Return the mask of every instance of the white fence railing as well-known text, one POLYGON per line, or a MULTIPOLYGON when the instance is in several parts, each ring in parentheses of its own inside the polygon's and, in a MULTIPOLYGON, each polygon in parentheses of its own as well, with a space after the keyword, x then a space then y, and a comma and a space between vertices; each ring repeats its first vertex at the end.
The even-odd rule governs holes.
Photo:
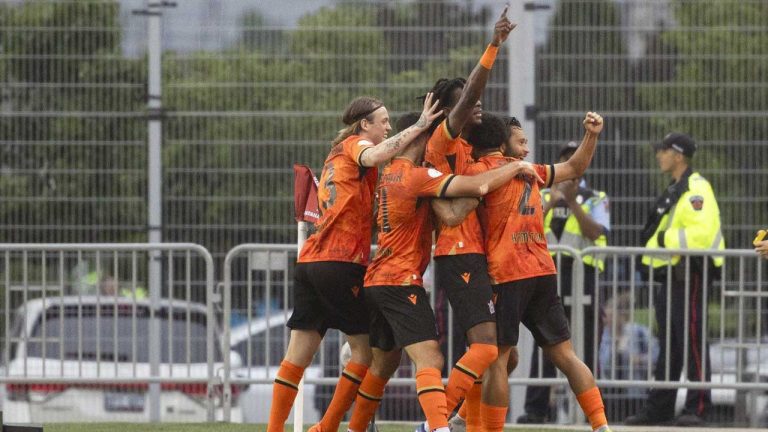
MULTIPOLYGON (((215 293, 213 259, 202 246, 187 244, 0 244, 0 290, 4 315, 3 362, 0 378, 6 420, 18 412, 20 421, 65 421, 67 412, 48 418, 33 408, 68 392, 79 397, 101 394, 91 415, 107 420, 147 421, 153 403, 164 421, 213 420, 267 422, 272 381, 287 346, 289 332, 285 324, 291 312, 296 245, 243 244, 231 250, 224 261, 222 293, 215 293), (148 273, 150 259, 161 261, 162 282, 153 296, 148 273)), ((768 285, 766 263, 749 250, 705 251, 666 250, 653 253, 680 256, 680 265, 650 269, 640 263, 640 256, 649 251, 641 248, 591 248, 582 251, 553 247, 561 297, 570 314, 573 343, 580 357, 588 360, 603 390, 609 413, 628 409, 627 401, 641 401, 648 388, 711 389, 714 405, 726 407, 730 417, 721 419, 721 424, 763 425, 768 420, 768 285), (693 276, 701 277, 702 296, 708 306, 702 316, 703 331, 695 348, 711 354, 699 366, 712 377, 703 383, 670 373, 671 339, 656 340, 654 302, 682 291, 688 300, 693 276), (696 274, 697 263, 714 254, 725 258, 720 270, 705 266, 696 274), (583 261, 584 256, 598 256, 605 261, 605 271, 597 272, 583 261), (665 361, 661 379, 654 378, 654 368, 662 355, 665 361)), ((326 408, 341 369, 338 354, 343 341, 338 332, 330 331, 305 376, 305 422, 310 422, 326 408)), ((422 417, 412 390, 414 370, 404 361, 378 414, 381 419, 409 420, 422 417)), ((549 373, 541 354, 532 354, 530 340, 520 339, 520 366, 509 382, 516 390, 526 385, 565 386, 563 374, 549 373)), ((431 265, 424 276, 443 336, 446 363, 452 364, 463 350, 463 337, 454 330, 452 312, 441 290, 432 289, 431 265)), ((562 419, 578 422, 577 406, 564 395, 553 399, 562 419)), ((686 304, 681 310, 667 313, 669 318, 688 320, 694 312, 686 304)), ((685 325, 683 359, 686 371, 691 329, 685 325)), ((513 393, 512 417, 520 408, 522 395, 513 393)))

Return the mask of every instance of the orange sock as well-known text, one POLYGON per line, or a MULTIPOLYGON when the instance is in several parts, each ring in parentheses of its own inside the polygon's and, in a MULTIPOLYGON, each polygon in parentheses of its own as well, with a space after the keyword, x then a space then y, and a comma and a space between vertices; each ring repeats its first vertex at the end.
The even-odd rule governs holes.
POLYGON ((267 432, 283 432, 285 423, 292 408, 304 370, 304 368, 283 360, 278 371, 273 385, 272 404, 270 410, 270 416, 267 428, 267 432))
POLYGON ((481 396, 482 380, 476 380, 471 389, 467 392, 465 400, 459 412, 459 415, 466 420, 466 432, 482 432, 482 424, 480 407, 481 403, 481 396), (465 412, 462 414, 462 409, 465 412))
POLYGON ((364 377, 358 389, 355 404, 348 428, 352 431, 359 432, 365 431, 381 401, 383 397, 384 389, 388 380, 377 376, 369 372, 364 377))
POLYGON ((470 345, 468 351, 459 359, 449 375, 449 379, 446 388, 446 399, 448 412, 451 413, 466 394, 472 386, 475 381, 483 374, 488 367, 498 357, 498 349, 496 345, 475 343, 470 345))
POLYGON ((604 404, 599 390, 596 386, 577 395, 577 399, 583 411, 588 418, 591 424, 593 430, 595 430, 602 426, 607 425, 608 423, 606 418, 604 404))
POLYGON ((323 431, 330 431, 334 432, 338 430, 341 420, 354 401, 359 387, 368 369, 367 365, 349 362, 343 371, 335 390, 333 397, 327 409, 320 422, 321 427, 323 431))
POLYGON ((447 417, 448 414, 446 405, 445 392, 442 382, 441 374, 439 370, 435 368, 424 368, 416 372, 416 389, 419 401, 430 428, 432 430, 448 426, 447 417))
POLYGON ((488 432, 502 432, 504 427, 508 407, 500 407, 488 405, 482 402, 480 407, 483 431, 488 432))

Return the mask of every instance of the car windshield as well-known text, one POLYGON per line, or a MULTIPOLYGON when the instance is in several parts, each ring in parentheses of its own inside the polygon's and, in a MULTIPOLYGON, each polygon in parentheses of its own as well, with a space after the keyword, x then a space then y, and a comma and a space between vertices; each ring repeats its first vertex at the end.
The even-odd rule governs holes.
MULTIPOLYGON (((28 356, 41 358, 90 361, 149 362, 149 337, 150 309, 147 305, 112 304, 90 305, 71 305, 54 305, 48 307, 44 316, 40 316, 34 326, 27 344, 28 356)), ((160 321, 161 353, 161 363, 206 363, 206 314, 179 308, 160 307, 155 314, 160 321)), ((215 361, 222 361, 217 341, 215 345, 215 361)))

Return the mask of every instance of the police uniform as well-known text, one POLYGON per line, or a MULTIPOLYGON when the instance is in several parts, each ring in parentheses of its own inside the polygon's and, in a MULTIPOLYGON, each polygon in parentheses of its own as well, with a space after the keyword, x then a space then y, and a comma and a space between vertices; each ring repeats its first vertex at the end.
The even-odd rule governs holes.
MULTIPOLYGON (((685 326, 688 325, 688 365, 687 376, 689 381, 710 381, 709 344, 702 351, 703 317, 707 310, 707 300, 703 295, 704 291, 709 292, 712 272, 704 279, 704 268, 711 264, 718 268, 723 265, 723 257, 694 257, 690 258, 690 276, 686 279, 686 260, 679 256, 655 255, 650 253, 642 256, 642 262, 646 269, 653 269, 654 281, 654 306, 658 327, 661 350, 655 370, 655 380, 666 381, 666 360, 669 355, 669 380, 677 381, 683 369, 685 346, 685 326), (685 314, 686 291, 688 294, 688 322, 684 322, 685 314), (705 375, 702 370, 705 355, 707 368, 705 375), (668 291, 668 280, 672 280, 668 291), (668 347, 667 336, 671 340, 668 347), (671 322, 667 323, 668 314, 671 322)), ((643 234, 646 248, 724 250, 725 244, 721 231, 720 212, 710 182, 689 167, 677 182, 673 181, 658 199, 650 212, 643 234)), ((677 389, 652 389, 649 395, 645 415, 656 421, 668 420, 673 417, 677 389)), ((711 391, 707 389, 688 389, 683 414, 702 418, 711 406, 711 391)), ((696 148, 695 142, 688 135, 673 133, 667 136, 657 149, 673 149, 688 157, 692 156, 696 148)))
MULTIPOLYGON (((594 241, 583 235, 577 218, 570 210, 565 200, 561 200, 545 215, 544 224, 546 238, 548 245, 561 245, 580 250, 593 246, 607 246, 607 233, 610 229, 609 202, 605 192, 589 189, 583 180, 580 185, 575 199, 585 213, 604 228, 604 232, 594 241)), ((526 390, 525 409, 526 414, 533 418, 550 417, 549 408, 550 386, 528 386, 526 390)), ((595 306, 591 302, 584 307, 584 362, 594 373, 595 319, 595 306)), ((584 256, 585 269, 584 284, 584 295, 593 300, 596 272, 605 270, 603 256, 584 256)), ((558 270, 561 276, 561 295, 566 301, 566 313, 570 317, 570 308, 568 298, 572 296, 571 280, 574 259, 565 253, 561 257, 558 270)), ((541 369, 542 378, 552 378, 556 376, 555 366, 544 357, 541 369)), ((530 377, 539 377, 539 350, 532 350, 530 377)), ((549 202, 551 198, 551 189, 545 189, 541 191, 543 203, 549 202)), ((565 147, 561 153, 565 153, 569 147, 565 147)))

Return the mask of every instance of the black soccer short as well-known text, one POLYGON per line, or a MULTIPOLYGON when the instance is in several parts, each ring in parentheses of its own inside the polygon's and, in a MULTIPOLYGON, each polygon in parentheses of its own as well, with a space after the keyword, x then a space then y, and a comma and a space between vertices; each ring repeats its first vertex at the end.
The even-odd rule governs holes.
POLYGON ((365 298, 370 316, 370 345, 385 351, 390 351, 397 348, 402 348, 412 344, 429 340, 438 340, 438 333, 434 313, 429 302, 429 296, 423 287, 411 285, 409 286, 371 286, 365 288, 366 292, 365 298))
POLYGON ((348 335, 367 334, 369 330, 368 313, 365 303, 363 284, 366 267, 358 264, 339 262, 324 261, 321 262, 297 263, 294 272, 294 307, 292 315, 286 325, 291 329, 304 330, 316 330, 323 336, 329 327, 337 329, 348 335))
POLYGON ((516 346, 519 338, 519 326, 521 322, 530 330, 539 346, 550 346, 567 340, 571 338, 568 321, 561 300, 557 293, 557 275, 545 275, 501 284, 492 286, 496 299, 496 312, 498 345, 516 346))
POLYGON ((461 254, 435 257, 435 288, 445 290, 457 321, 463 333, 478 324, 495 320, 495 309, 492 301, 493 293, 487 269, 487 261, 484 254, 461 254))

